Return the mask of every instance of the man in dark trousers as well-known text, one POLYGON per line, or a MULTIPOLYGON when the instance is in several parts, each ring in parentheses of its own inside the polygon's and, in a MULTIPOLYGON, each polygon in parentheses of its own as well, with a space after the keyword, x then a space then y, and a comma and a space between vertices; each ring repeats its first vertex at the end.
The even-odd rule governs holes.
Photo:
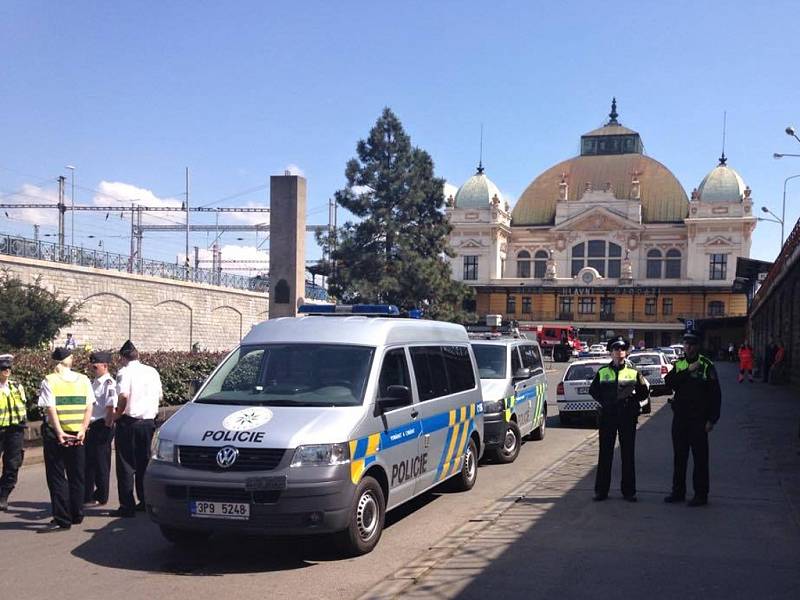
POLYGON ((0 454, 2 454, 2 474, 0 478, 0 511, 6 511, 8 507, 8 499, 17 482, 19 468, 22 464, 24 455, 24 433, 26 426, 26 398, 22 385, 10 378, 13 362, 13 355, 3 353, 0 357, 0 454))
POLYGON ((709 455, 708 434, 714 427, 720 416, 721 392, 716 371, 712 361, 699 353, 700 339, 697 332, 691 331, 684 334, 684 346, 685 356, 676 363, 674 368, 665 378, 665 384, 675 392, 671 405, 673 410, 672 435, 674 459, 674 470, 671 494, 664 499, 668 503, 684 502, 686 493, 686 474, 690 449, 694 463, 693 478, 694 496, 688 506, 702 506, 708 504, 709 484, 709 455))
POLYGON ((112 360, 111 352, 93 352, 90 356, 90 367, 93 377, 92 384, 94 399, 91 418, 85 441, 86 463, 85 493, 84 502, 90 505, 105 505, 108 501, 111 463, 113 431, 113 417, 117 402, 116 380, 108 373, 108 367, 112 360))
POLYGON ((649 386, 643 376, 624 359, 629 345, 621 336, 608 342, 607 349, 612 353, 612 362, 598 370, 589 389, 590 395, 601 405, 599 420, 599 451, 594 500, 603 501, 608 497, 615 442, 618 434, 619 438, 622 466, 621 488, 624 499, 630 502, 636 502, 635 461, 635 439, 637 420, 640 413, 640 403, 649 396, 649 386))
POLYGON ((160 377, 155 369, 140 362, 138 351, 129 339, 119 350, 123 366, 117 374, 117 386, 118 402, 115 410, 116 426, 115 440, 116 448, 116 472, 120 507, 113 515, 120 517, 134 517, 136 511, 145 511, 144 484, 144 477, 150 455, 150 446, 155 430, 155 421, 160 401, 163 395, 160 377))

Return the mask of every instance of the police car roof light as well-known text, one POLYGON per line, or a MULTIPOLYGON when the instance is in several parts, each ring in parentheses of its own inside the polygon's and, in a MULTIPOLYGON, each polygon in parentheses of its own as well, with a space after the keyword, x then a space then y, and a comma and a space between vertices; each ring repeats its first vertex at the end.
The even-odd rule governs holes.
POLYGON ((304 315, 323 315, 327 316, 344 315, 383 316, 390 317, 399 316, 400 312, 396 306, 392 305, 370 304, 346 305, 319 305, 308 304, 302 305, 298 308, 298 313, 304 315))

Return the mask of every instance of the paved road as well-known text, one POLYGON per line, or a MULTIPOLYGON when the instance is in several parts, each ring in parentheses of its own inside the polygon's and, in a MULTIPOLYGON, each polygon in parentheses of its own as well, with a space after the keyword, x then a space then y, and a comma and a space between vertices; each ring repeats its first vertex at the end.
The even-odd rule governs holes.
POLYGON ((387 516, 388 526, 377 549, 367 556, 345 560, 338 559, 331 545, 318 538, 282 539, 215 537, 206 546, 190 552, 180 551, 162 539, 157 529, 143 514, 134 519, 111 519, 105 510, 91 509, 84 524, 64 533, 39 536, 32 532, 50 519, 43 465, 24 467, 19 485, 11 499, 10 513, 0 514, 0 553, 3 557, 3 597, 46 598, 57 584, 60 595, 104 599, 123 590, 127 599, 152 598, 154 593, 177 600, 232 597, 309 598, 352 598, 361 595, 427 549, 520 484, 563 457, 595 432, 589 427, 568 429, 558 428, 554 398, 563 365, 555 365, 548 375, 549 426, 545 441, 525 443, 517 461, 511 465, 482 465, 476 486, 470 493, 430 492, 387 516))

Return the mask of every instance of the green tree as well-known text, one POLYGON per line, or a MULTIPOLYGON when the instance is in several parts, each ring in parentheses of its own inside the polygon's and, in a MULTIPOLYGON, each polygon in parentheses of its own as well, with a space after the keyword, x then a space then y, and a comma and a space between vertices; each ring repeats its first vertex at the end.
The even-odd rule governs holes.
POLYGON ((0 348, 35 348, 50 341, 58 334, 59 330, 81 320, 78 316, 81 304, 70 304, 69 298, 60 298, 54 293, 41 286, 39 277, 34 283, 26 284, 6 271, 0 277, 0 348))
POLYGON ((469 287, 451 278, 451 269, 444 257, 454 255, 448 244, 449 225, 444 214, 443 180, 434 176, 433 161, 427 152, 413 146, 400 121, 390 109, 386 108, 365 140, 357 143, 357 157, 347 162, 345 173, 347 186, 335 193, 336 202, 357 217, 358 221, 348 221, 332 234, 322 234, 318 238, 334 260, 335 268, 329 280, 331 294, 349 303, 364 302, 392 303, 402 308, 423 308, 427 317, 445 320, 463 320, 466 316, 462 310, 463 301, 473 294, 469 287))

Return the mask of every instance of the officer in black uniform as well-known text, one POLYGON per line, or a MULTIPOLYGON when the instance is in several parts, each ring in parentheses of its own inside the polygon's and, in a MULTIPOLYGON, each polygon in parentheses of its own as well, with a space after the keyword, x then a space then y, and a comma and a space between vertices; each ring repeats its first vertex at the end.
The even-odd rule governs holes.
POLYGON ((702 506, 708 504, 709 484, 709 457, 708 434, 714 427, 720 416, 721 392, 716 371, 712 361, 699 353, 700 337, 696 331, 689 331, 684 336, 685 357, 676 362, 674 369, 665 378, 665 384, 676 393, 671 402, 673 411, 672 434, 674 461, 672 493, 664 499, 668 503, 684 502, 686 493, 686 474, 690 449, 694 460, 693 480, 694 496, 688 506, 702 506))
POLYGON ((612 354, 612 362, 598 370, 589 389, 590 395, 601 405, 599 419, 599 451, 594 500, 602 501, 608 498, 615 441, 619 434, 622 466, 621 488, 624 499, 630 502, 636 502, 635 464, 635 439, 637 419, 640 412, 640 403, 649 396, 649 386, 643 376, 624 359, 629 345, 621 336, 608 342, 607 348, 612 354))

